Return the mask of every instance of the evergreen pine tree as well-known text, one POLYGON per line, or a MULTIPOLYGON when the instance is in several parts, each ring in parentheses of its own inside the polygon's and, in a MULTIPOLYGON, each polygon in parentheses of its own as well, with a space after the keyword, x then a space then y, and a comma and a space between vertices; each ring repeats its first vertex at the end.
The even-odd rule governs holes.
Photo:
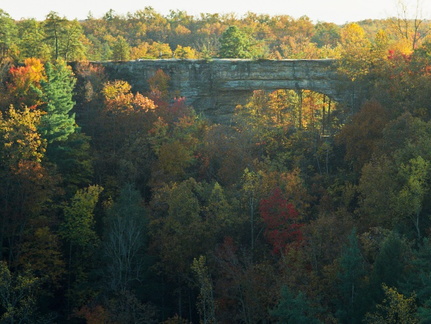
POLYGON ((75 114, 69 114, 76 103, 72 100, 73 92, 76 81, 70 68, 63 61, 59 61, 54 64, 48 62, 45 67, 47 79, 41 81, 41 89, 34 88, 38 92, 44 103, 42 109, 47 113, 43 116, 39 131, 49 143, 66 140, 70 134, 74 133, 75 129, 75 114))
POLYGON ((398 288, 402 279, 404 278, 405 273, 404 269, 407 261, 405 260, 407 247, 405 241, 396 233, 392 232, 381 244, 379 253, 376 258, 370 278, 370 287, 369 292, 373 301, 376 303, 380 303, 384 297, 384 293, 382 288, 382 284, 385 284, 389 287, 398 288))
POLYGON ((340 267, 338 278, 340 281, 339 287, 340 295, 340 305, 338 305, 337 317, 341 319, 342 322, 357 323, 361 322, 362 319, 361 304, 362 279, 365 274, 364 261, 359 246, 355 229, 350 233, 348 245, 344 249, 339 261, 340 267))

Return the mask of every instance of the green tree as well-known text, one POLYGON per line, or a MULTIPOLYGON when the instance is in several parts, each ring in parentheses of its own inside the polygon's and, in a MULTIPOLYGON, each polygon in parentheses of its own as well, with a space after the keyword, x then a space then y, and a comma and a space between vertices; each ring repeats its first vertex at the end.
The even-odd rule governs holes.
POLYGON ((45 36, 42 24, 34 19, 30 19, 22 21, 18 25, 18 33, 20 41, 19 43, 20 57, 22 61, 28 58, 39 58, 45 61, 50 58, 50 50, 48 46, 44 41, 45 40, 45 36))
POLYGON ((92 181, 93 173, 93 165, 95 158, 90 149, 91 138, 88 136, 80 132, 75 132, 68 137, 66 141, 51 143, 47 151, 47 158, 56 165, 58 171, 61 176, 62 186, 66 193, 67 197, 71 197, 78 189, 86 186, 92 181))
POLYGON ((10 17, 11 16, 0 8, 0 60, 8 56, 12 47, 16 40, 16 28, 14 20, 10 17))
POLYGON ((281 292, 281 298, 278 304, 274 309, 270 311, 271 316, 275 317, 277 319, 277 323, 304 323, 302 324, 311 323, 321 323, 313 316, 317 313, 315 308, 311 306, 305 295, 301 292, 295 295, 289 287, 283 285, 281 292))
POLYGON ((209 270, 206 264, 206 259, 204 256, 200 256, 198 259, 194 258, 192 265, 192 269, 197 280, 197 284, 199 288, 198 305, 198 310, 201 317, 201 321, 205 324, 216 323, 215 312, 215 305, 212 280, 210 275, 209 270))
POLYGON ((393 205, 388 204, 395 196, 397 185, 393 163, 388 157, 384 156, 370 161, 364 165, 358 188, 360 196, 358 213, 361 220, 361 225, 363 224, 369 227, 374 227, 378 226, 388 229, 392 229, 396 223, 393 205))
POLYGON ((422 244, 419 245, 417 249, 413 251, 413 255, 411 261, 412 268, 411 266, 406 282, 402 286, 404 292, 410 294, 416 294, 416 298, 418 307, 417 316, 420 323, 429 323, 431 320, 431 250, 431 240, 428 238, 424 238, 422 244))
POLYGON ((64 34, 62 38, 62 42, 60 50, 61 58, 67 61, 73 61, 82 60, 86 58, 84 44, 82 43, 82 39, 84 35, 82 25, 76 20, 71 21, 67 21, 64 28, 64 34))
POLYGON ((412 159, 406 164, 401 164, 399 171, 400 177, 403 181, 404 185, 398 193, 395 200, 396 208, 401 217, 410 219, 415 227, 418 240, 421 240, 421 229, 422 225, 421 218, 421 213, 423 208, 425 196, 429 193, 428 188, 428 183, 430 167, 429 162, 425 160, 420 156, 412 159))
MULTIPOLYGON (((163 209, 159 218, 151 223, 156 231, 152 231, 153 235, 156 235, 161 257, 163 262, 163 266, 168 273, 183 276, 187 274, 194 257, 204 253, 205 247, 202 222, 200 215, 201 209, 197 193, 200 189, 201 185, 191 178, 178 183, 173 183, 157 190, 152 202, 158 205, 162 204, 167 205, 167 210, 163 209)), ((158 214, 156 209, 156 215, 158 214)))
POLYGON ((244 171, 242 178, 242 192, 245 205, 249 215, 250 229, 250 247, 253 254, 255 244, 256 236, 255 231, 258 208, 259 203, 260 199, 259 192, 259 188, 261 184, 261 174, 257 173, 246 168, 244 171))
POLYGON ((219 227, 228 228, 234 221, 232 217, 233 210, 227 199, 226 195, 221 185, 216 182, 213 187, 210 194, 207 205, 205 209, 208 222, 213 223, 214 227, 219 227))
POLYGON ((385 292, 382 288, 382 284, 395 288, 400 286, 400 281, 405 277, 406 257, 408 249, 404 240, 396 233, 392 232, 382 241, 379 252, 374 263, 372 272, 370 276, 370 287, 369 291, 372 299, 377 303, 381 301, 385 292))
POLYGON ((85 58, 84 47, 82 42, 83 36, 83 29, 81 24, 77 20, 69 21, 65 18, 61 18, 56 12, 50 12, 46 17, 44 24, 45 38, 46 41, 51 48, 52 55, 51 56, 54 61, 61 59, 68 61, 69 60, 80 60, 85 58))
POLYGON ((53 56, 52 56, 54 60, 58 60, 60 57, 60 53, 62 42, 61 38, 65 31, 66 25, 68 20, 60 17, 56 12, 51 11, 46 17, 44 24, 45 36, 46 42, 47 40, 53 50, 53 56))
POLYGON ((78 190, 68 205, 64 207, 64 219, 60 227, 60 235, 65 240, 68 245, 68 266, 67 299, 69 307, 81 305, 82 302, 87 299, 90 293, 88 290, 88 278, 89 270, 94 266, 92 256, 99 239, 95 231, 94 210, 98 201, 103 188, 97 185, 94 185, 87 188, 78 190))
POLYGON ((142 199, 138 191, 129 184, 126 184, 122 189, 119 197, 107 211, 105 226, 105 232, 102 244, 104 257, 106 261, 106 265, 105 269, 107 277, 107 282, 111 290, 115 292, 123 292, 133 290, 133 284, 141 281, 146 270, 145 250, 147 242, 147 233, 148 219, 146 215, 146 211, 142 205, 142 199))
POLYGON ((75 104, 73 100, 73 92, 76 81, 70 68, 63 61, 59 61, 54 64, 48 62, 45 67, 47 79, 40 82, 41 89, 35 88, 44 102, 42 108, 46 113, 42 118, 41 124, 39 129, 43 137, 50 143, 66 140, 70 134, 74 133, 76 128, 75 121, 75 114, 69 114, 75 104))
POLYGON ((340 40, 340 27, 334 23, 322 22, 318 22, 314 27, 314 35, 310 40, 316 43, 318 47, 329 46, 335 48, 340 40))
POLYGON ((95 242, 97 239, 97 235, 94 230, 95 221, 94 220, 94 209, 99 199, 99 195, 104 189, 96 184, 85 189, 78 190, 72 199, 70 204, 64 208, 64 221, 61 227, 61 231, 62 237, 72 245, 83 247, 95 242))
POLYGON ((128 43, 124 37, 120 36, 117 40, 113 46, 112 51, 113 49, 112 58, 113 60, 122 61, 126 61, 130 59, 130 47, 128 43))
POLYGON ((200 215, 201 209, 198 192, 202 191, 202 185, 191 178, 184 181, 167 185, 155 191, 151 203, 153 207, 153 217, 150 223, 150 230, 153 246, 156 250, 160 259, 159 266, 169 281, 171 285, 175 286, 175 290, 178 306, 177 313, 182 316, 185 302, 184 293, 190 293, 188 282, 192 272, 191 266, 193 259, 201 255, 205 255, 209 249, 204 223, 200 215))
POLYGON ((356 230, 353 230, 350 235, 348 244, 345 248, 339 260, 340 268, 338 273, 339 285, 339 290, 341 295, 341 299, 336 313, 342 322, 351 323, 360 323, 362 319, 361 308, 361 290, 363 289, 362 282, 364 275, 366 274, 364 266, 364 260, 361 253, 356 235, 356 230))
POLYGON ((251 37, 236 26, 230 26, 221 36, 220 41, 219 56, 223 58, 251 58, 252 54, 251 50, 252 42, 251 37))

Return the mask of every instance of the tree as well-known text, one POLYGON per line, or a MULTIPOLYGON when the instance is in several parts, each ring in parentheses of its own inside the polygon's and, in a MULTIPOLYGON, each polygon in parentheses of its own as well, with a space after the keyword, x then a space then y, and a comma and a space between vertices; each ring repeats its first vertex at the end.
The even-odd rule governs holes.
POLYGON ((237 322, 250 324, 268 322, 270 318, 268 311, 276 302, 276 297, 280 279, 279 272, 273 267, 271 263, 260 260, 261 262, 253 261, 253 256, 250 250, 246 248, 242 248, 234 242, 233 237, 225 237, 224 242, 217 247, 214 254, 216 265, 215 284, 214 284, 216 300, 216 317, 219 322, 237 322))
MULTIPOLYGON (((132 161, 138 163, 145 162, 145 159, 137 161, 136 157, 132 157, 129 153, 132 148, 146 143, 147 139, 144 136, 148 131, 155 117, 153 113, 156 106, 154 101, 138 93, 132 93, 130 84, 124 81, 117 80, 112 82, 106 82, 102 90, 104 97, 103 104, 96 120, 93 139, 94 146, 98 151, 99 156, 103 156, 103 159, 99 159, 99 165, 104 167, 108 174, 119 173, 119 164, 128 157, 127 163, 131 166, 132 161), (112 170, 106 170, 107 167, 112 170)), ((132 172, 128 181, 134 181, 132 172)), ((122 186, 120 183, 118 187, 122 186)))
POLYGON ((207 239, 207 229, 200 215, 202 207, 199 201, 199 194, 202 190, 202 185, 192 178, 180 182, 165 185, 155 191, 151 203, 153 210, 150 226, 152 249, 160 257, 158 265, 166 276, 171 285, 174 285, 178 308, 177 309, 178 315, 183 316, 184 304, 187 303, 187 293, 190 298, 191 291, 188 284, 192 272, 191 265, 194 259, 201 255, 205 255, 209 249, 209 242, 207 239))
POLYGON ((71 246, 73 245, 81 247, 85 247, 90 244, 93 244, 97 239, 97 235, 94 230, 94 209, 98 201, 100 194, 104 189, 96 184, 85 189, 78 190, 72 199, 70 204, 64 208, 64 221, 61 227, 61 234, 64 239, 69 242, 71 246))
POLYGON ((85 58, 83 41, 83 29, 81 25, 77 20, 69 21, 65 18, 61 18, 56 12, 50 12, 46 17, 44 24, 45 39, 52 49, 52 59, 55 61, 62 59, 66 61, 71 60, 80 60, 85 58))
POLYGON ((415 324, 419 322, 416 316, 416 309, 415 296, 407 297, 397 291, 397 289, 383 284, 382 286, 385 296, 385 298, 382 303, 376 306, 377 310, 376 312, 367 314, 365 319, 367 323, 376 324, 394 324, 398 323, 415 324))
POLYGON ((9 69, 10 80, 7 86, 7 91, 4 93, 9 105, 13 105, 16 107, 22 107, 26 106, 33 110, 36 107, 41 104, 41 100, 36 90, 34 89, 40 89, 40 81, 46 79, 45 74, 45 69, 43 64, 39 59, 33 58, 28 58, 24 60, 24 66, 12 67, 9 69))
POLYGON ((58 233, 54 232, 48 225, 54 221, 42 216, 35 219, 32 219, 20 244, 20 251, 16 264, 18 269, 25 269, 33 273, 37 273, 42 284, 39 293, 45 297, 53 297, 55 290, 59 288, 64 280, 65 266, 58 233))
POLYGON ((346 152, 345 159, 352 163, 354 171, 358 171, 362 169, 363 165, 369 161, 374 152, 378 147, 379 139, 383 138, 383 130, 386 124, 389 120, 388 114, 385 108, 377 101, 369 101, 364 104, 359 112, 353 116, 351 122, 345 125, 342 129, 340 133, 336 135, 336 139, 337 143, 345 144, 346 152))
POLYGON ((159 180, 163 180, 167 181, 172 180, 183 179, 186 175, 186 168, 190 166, 194 162, 193 156, 193 152, 190 147, 189 147, 177 140, 162 144, 157 154, 158 158, 157 169, 156 173, 159 180))
POLYGON ((115 43, 112 50, 113 50, 112 57, 113 60, 122 61, 126 61, 130 59, 130 47, 125 38, 120 36, 115 43))
POLYGON ((315 32, 311 39, 311 41, 315 42, 319 47, 329 46, 335 48, 340 40, 340 27, 334 23, 322 22, 318 22, 314 27, 315 32))
POLYGON ((3 145, 2 152, 2 165, 11 171, 17 171, 20 164, 25 161, 30 161, 38 163, 41 163, 43 157, 46 149, 46 143, 41 137, 37 130, 38 125, 41 121, 42 112, 38 111, 33 111, 27 108, 22 111, 17 110, 12 106, 11 106, 6 116, 0 113, 0 127, 1 141, 3 145))
POLYGON ((152 203, 162 207, 167 204, 163 210, 155 211, 156 216, 160 213, 161 215, 150 224, 155 227, 152 232, 156 237, 160 251, 160 257, 163 262, 163 266, 168 273, 181 277, 186 275, 194 258, 205 253, 206 244, 204 242, 205 237, 203 234, 203 223, 200 216, 201 206, 197 194, 200 190, 201 185, 192 178, 177 183, 172 183, 161 188, 155 193, 152 203))
POLYGON ((393 205, 387 203, 393 201, 397 187, 397 183, 394 171, 394 165, 388 157, 384 156, 373 160, 363 166, 358 188, 359 195, 359 203, 358 214, 361 220, 360 226, 366 224, 367 228, 379 226, 388 229, 392 229, 395 224, 395 215, 393 205))
POLYGON ((0 59, 7 57, 10 53, 13 43, 14 45, 16 34, 16 27, 14 22, 10 15, 4 11, 0 9, 0 59))
POLYGON ((46 16, 44 28, 47 42, 52 42, 53 52, 53 59, 57 61, 60 57, 60 52, 62 44, 61 38, 65 31, 67 20, 66 18, 62 18, 55 12, 52 11, 46 16))
POLYGON ((67 196, 70 197, 80 188, 87 186, 92 181, 94 170, 93 165, 95 158, 90 149, 91 138, 83 133, 79 132, 75 132, 68 137, 66 141, 51 143, 47 156, 51 162, 54 162, 61 177, 63 187, 67 196))
POLYGON ((429 238, 424 238, 423 241, 416 250, 413 250, 413 255, 411 261, 411 268, 408 274, 406 282, 402 286, 404 294, 408 294, 415 295, 418 307, 417 316, 420 323, 427 323, 431 321, 431 246, 431 242, 429 238))
POLYGON ((281 297, 278 304, 275 308, 270 311, 271 315, 277 319, 277 323, 296 323, 304 323, 302 324, 311 323, 321 323, 314 316, 317 312, 310 304, 305 295, 300 291, 296 296, 288 286, 283 286, 281 292, 281 297))
POLYGON ((242 178, 242 192, 245 202, 246 209, 248 210, 250 226, 250 247, 252 254, 255 246, 255 232, 256 212, 258 209, 259 202, 258 189, 260 185, 261 179, 260 174, 252 171, 246 168, 244 171, 242 178))
POLYGON ((406 164, 401 164, 399 172, 400 176, 403 181, 404 185, 398 193, 395 201, 396 209, 399 213, 401 217, 405 217, 411 219, 416 231, 417 239, 421 240, 421 215, 424 203, 424 199, 428 192, 428 182, 430 167, 429 162, 425 160, 420 156, 413 158, 406 164))
POLYGON ((146 269, 145 250, 147 242, 147 229, 148 221, 145 210, 142 205, 140 193, 129 184, 122 188, 119 198, 108 208, 105 224, 105 229, 104 238, 102 243, 104 258, 106 262, 106 270, 107 280, 110 290, 117 292, 133 291, 133 284, 142 280, 146 269))
POLYGON ((342 322, 355 323, 360 323, 362 319, 363 311, 360 298, 361 298, 362 283, 363 277, 366 274, 364 266, 364 260, 361 254, 355 230, 350 233, 348 245, 345 248, 339 260, 340 268, 338 274, 340 295, 341 299, 337 308, 337 314, 342 322))
POLYGON ((188 46, 182 47, 184 46, 178 45, 175 50, 174 52, 174 56, 175 58, 188 59, 194 59, 198 58, 198 56, 196 52, 192 47, 188 46))
POLYGON ((151 95, 163 100, 168 100, 170 95, 169 90, 169 88, 170 76, 166 74, 163 70, 159 69, 148 79, 148 83, 150 88, 151 95))
POLYGON ((383 299, 383 295, 386 294, 383 284, 384 284, 390 287, 399 287, 401 279, 405 277, 406 256, 408 247, 407 248, 406 243, 397 233, 392 232, 382 241, 379 252, 374 263, 372 272, 370 276, 370 286, 369 293, 374 302, 379 303, 383 299))
POLYGON ((209 226, 214 229, 214 239, 219 235, 216 234, 224 234, 227 229, 231 226, 237 222, 233 216, 233 209, 226 196, 225 191, 221 185, 217 181, 213 186, 206 205, 204 208, 204 212, 206 220, 209 226))
POLYGON ((421 14, 423 14, 420 0, 416 0, 414 5, 413 12, 411 12, 411 8, 409 8, 408 3, 403 0, 399 0, 397 8, 397 17, 389 20, 390 27, 391 27, 398 37, 407 42, 408 46, 408 52, 403 54, 409 54, 415 50, 420 44, 421 40, 425 38, 429 33, 429 27, 426 26, 426 21, 421 14))
POLYGON ((64 207, 64 219, 60 226, 60 235, 65 240, 68 245, 68 289, 67 293, 68 306, 79 306, 88 296, 89 292, 84 289, 88 279, 88 269, 94 266, 92 256, 95 246, 97 246, 99 238, 95 231, 94 210, 98 202, 100 193, 104 189, 96 184, 87 188, 78 190, 68 205, 64 207))
POLYGON ((291 104, 291 97, 289 92, 285 90, 280 89, 270 93, 268 96, 268 112, 271 116, 272 121, 274 125, 279 126, 283 126, 287 124, 286 116, 287 110, 291 104))
POLYGON ((209 270, 206 264, 206 259, 204 256, 200 256, 198 259, 194 258, 192 265, 192 269, 195 275, 197 280, 197 284, 199 288, 198 305, 198 310, 200 314, 202 322, 206 324, 216 323, 215 312, 215 304, 213 292, 213 286, 211 277, 209 273, 209 270))
POLYGON ((75 114, 69 114, 75 104, 73 100, 73 92, 76 81, 70 68, 63 61, 59 61, 54 64, 48 62, 45 67, 46 73, 46 80, 41 80, 41 89, 35 88, 44 103, 41 108, 46 113, 42 118, 41 124, 39 129, 43 137, 50 143, 66 140, 70 134, 74 133, 76 128, 75 121, 75 114))
POLYGON ((48 199, 52 197, 55 182, 42 163, 45 156, 46 142, 37 131, 40 123, 42 112, 38 110, 31 110, 25 107, 21 112, 11 107, 7 114, 0 114, 0 176, 2 180, 0 184, 0 243, 3 249, 2 253, 7 252, 5 256, 11 261, 15 258, 15 254, 19 252, 19 248, 17 244, 22 238, 25 228, 29 225, 29 220, 39 215, 48 199))
POLYGON ((2 323, 28 323, 37 321, 36 314, 37 288, 40 283, 38 278, 34 276, 29 272, 19 273, 13 273, 10 271, 6 262, 0 260, 0 303, 2 310, 2 314, 0 318, 2 323))
POLYGON ((280 188, 276 188, 269 197, 260 201, 259 206, 259 212, 266 226, 265 233, 266 238, 273 247, 273 252, 284 254, 286 247, 289 243, 297 244, 302 241, 303 237, 302 238, 301 224, 297 223, 298 213, 295 209, 292 204, 285 199, 280 188))
POLYGON ((240 30, 237 26, 229 26, 225 32, 221 35, 220 42, 219 56, 223 58, 251 58, 252 54, 251 50, 252 42, 251 37, 244 32, 240 30))
POLYGON ((369 41, 366 37, 364 29, 359 25, 355 23, 344 25, 340 32, 341 40, 340 38, 341 50, 341 58, 338 64, 340 65, 340 70, 346 74, 353 81, 362 77, 369 73, 370 55, 370 47, 371 45, 369 41))
POLYGON ((18 24, 18 33, 20 41, 19 43, 20 57, 22 61, 28 58, 37 58, 41 59, 45 61, 49 60, 50 56, 50 51, 48 45, 44 42, 45 38, 43 27, 43 23, 39 22, 34 19, 29 19, 23 21, 18 24))
POLYGON ((76 19, 72 21, 67 21, 67 24, 65 25, 63 39, 62 38, 61 55, 62 59, 66 61, 75 61, 82 60, 86 58, 84 45, 82 41, 84 36, 82 26, 76 19))
POLYGON ((172 58, 172 50, 169 45, 170 44, 158 42, 153 42, 148 49, 148 53, 142 58, 157 59, 172 58))

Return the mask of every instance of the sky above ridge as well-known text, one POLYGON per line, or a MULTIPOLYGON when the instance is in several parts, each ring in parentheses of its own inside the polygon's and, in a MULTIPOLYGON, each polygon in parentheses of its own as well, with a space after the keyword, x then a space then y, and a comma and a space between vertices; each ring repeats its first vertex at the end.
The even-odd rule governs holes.
MULTIPOLYGON (((76 0, 72 1, 56 0, 0 0, 0 8, 17 20, 24 18, 35 18, 42 21, 50 11, 54 11, 70 19, 85 19, 91 13, 93 17, 100 18, 111 9, 117 14, 124 15, 150 6, 163 15, 168 15, 170 10, 183 10, 192 15, 198 15, 202 13, 235 13, 239 18, 249 11, 260 14, 281 15, 287 15, 297 18, 306 15, 315 22, 322 21, 342 24, 367 19, 376 19, 397 16, 397 0, 258 0, 222 0, 214 1, 192 0, 179 0, 175 1, 167 0, 76 0)), ((419 0, 422 13, 421 18, 431 19, 431 0, 419 0)), ((417 0, 402 0, 408 5, 409 11, 413 14, 416 10, 417 0)))

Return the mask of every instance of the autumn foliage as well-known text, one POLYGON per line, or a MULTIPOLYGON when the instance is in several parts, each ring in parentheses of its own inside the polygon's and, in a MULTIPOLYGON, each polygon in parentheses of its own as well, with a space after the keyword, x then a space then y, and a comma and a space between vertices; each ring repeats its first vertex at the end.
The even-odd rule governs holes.
MULTIPOLYGON (((428 323, 431 317, 431 141, 431 43, 429 39, 430 21, 385 19, 339 25, 283 15, 272 16, 249 13, 240 18, 229 14, 203 14, 196 18, 182 11, 172 11, 165 16, 148 7, 123 17, 111 10, 100 18, 89 16, 85 21, 68 21, 52 11, 43 22, 29 19, 15 21, 0 9, 0 323, 248 323, 381 323, 385 322, 428 323), (159 70, 139 82, 142 87, 114 77, 103 60, 170 59, 172 64, 183 64, 182 59, 202 59, 198 65, 191 64, 190 74, 200 73, 199 66, 223 56, 259 59, 251 65, 259 67, 263 59, 333 59, 348 98, 340 103, 326 95, 306 89, 306 79, 294 89, 254 90, 250 98, 223 112, 223 124, 207 118, 201 107, 193 107, 169 79, 174 70, 159 70)), ((239 83, 245 71, 236 71, 239 83)))
POLYGON ((259 209, 262 219, 266 227, 264 232, 266 238, 273 248, 273 253, 284 253, 287 246, 298 244, 303 240, 303 235, 301 230, 302 224, 298 223, 298 213, 293 206, 293 204, 289 203, 284 196, 280 188, 275 188, 269 197, 260 201, 259 209))

